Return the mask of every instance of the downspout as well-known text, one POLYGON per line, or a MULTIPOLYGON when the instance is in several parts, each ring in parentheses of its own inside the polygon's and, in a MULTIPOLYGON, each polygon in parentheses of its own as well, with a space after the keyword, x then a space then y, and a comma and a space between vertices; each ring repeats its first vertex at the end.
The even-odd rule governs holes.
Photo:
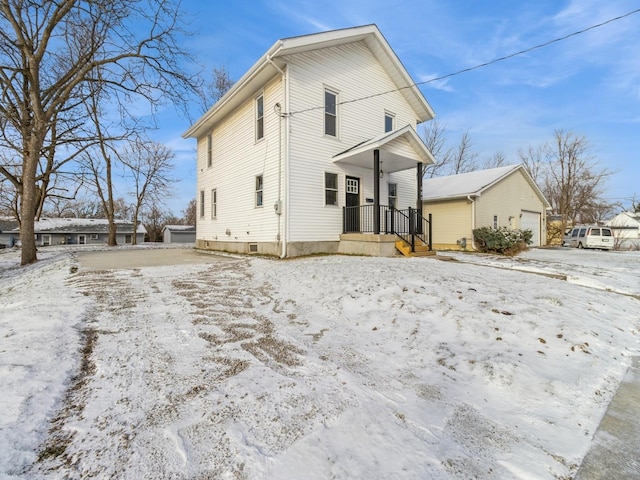
POLYGON ((280 258, 285 258, 287 254, 288 212, 288 207, 283 200, 283 182, 286 190, 287 181, 286 183, 288 152, 288 136, 287 107, 289 103, 288 92, 288 80, 286 72, 286 66, 284 71, 272 60, 271 56, 267 56, 267 62, 271 64, 282 76, 283 90, 283 100, 284 106, 276 103, 277 112, 279 119, 279 138, 278 161, 278 197, 276 206, 279 210, 278 217, 277 239, 281 245, 280 258), (285 120, 285 134, 283 137, 283 117, 285 120), (283 154, 283 141, 285 142, 284 155, 283 154))
POLYGON ((476 200, 472 199, 471 195, 467 195, 467 200, 471 203, 472 207, 472 231, 471 242, 471 246, 474 251, 476 250, 475 241, 473 234, 473 230, 477 229, 476 228, 476 208, 475 201, 476 200))

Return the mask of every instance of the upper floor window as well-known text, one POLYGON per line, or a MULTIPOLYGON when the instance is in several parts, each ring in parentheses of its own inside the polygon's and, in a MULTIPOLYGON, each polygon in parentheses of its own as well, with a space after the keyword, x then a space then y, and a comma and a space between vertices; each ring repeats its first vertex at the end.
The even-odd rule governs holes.
POLYGON ((395 127, 395 117, 392 113, 385 112, 384 123, 384 129, 385 133, 393 131, 395 127))
POLYGON ((258 207, 263 205, 263 175, 259 175, 255 177, 255 206, 258 207))
POLYGON ((212 135, 211 133, 207 135, 207 166, 210 167, 212 166, 212 135))
POLYGON ((338 205, 338 175, 334 173, 325 172, 325 205, 338 205))
POLYGON ((262 94, 255 100, 256 121, 255 130, 256 140, 261 140, 264 136, 264 98, 262 94))
POLYGON ((337 136, 337 124, 338 120, 337 115, 337 111, 338 95, 337 93, 327 89, 325 89, 325 104, 324 127, 324 131, 325 135, 333 136, 337 136))

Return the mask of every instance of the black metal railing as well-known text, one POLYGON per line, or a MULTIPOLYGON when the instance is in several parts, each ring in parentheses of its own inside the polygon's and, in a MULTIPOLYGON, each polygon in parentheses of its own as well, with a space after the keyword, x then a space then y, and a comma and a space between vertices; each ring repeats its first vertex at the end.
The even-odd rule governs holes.
POLYGON ((362 206, 343 207, 343 233, 372 233, 376 234, 383 233, 396 235, 411 246, 411 252, 415 251, 415 247, 418 240, 429 246, 429 250, 432 250, 432 218, 430 213, 426 219, 418 210, 410 207, 404 210, 399 210, 392 207, 381 205, 377 213, 374 205, 360 205, 362 206))

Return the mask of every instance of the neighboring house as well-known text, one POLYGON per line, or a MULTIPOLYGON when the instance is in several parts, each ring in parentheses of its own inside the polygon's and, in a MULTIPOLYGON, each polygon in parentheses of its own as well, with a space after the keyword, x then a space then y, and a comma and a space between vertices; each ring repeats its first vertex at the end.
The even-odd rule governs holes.
POLYGON ((196 239, 196 227, 188 225, 166 225, 163 229, 163 243, 195 243, 196 239))
POLYGON ((616 248, 621 249, 640 249, 640 212, 622 212, 604 224, 612 228, 615 238, 616 248))
POLYGON ((8 219, 0 219, 0 248, 5 247, 13 247, 19 239, 18 225, 19 225, 17 221, 8 219))
MULTIPOLYGON (((43 246, 69 244, 73 245, 106 244, 108 239, 108 221, 104 219, 53 218, 47 218, 35 222, 34 227, 37 246, 43 246)), ((116 221, 116 242, 120 245, 131 244, 133 235, 133 224, 129 222, 116 221)), ((14 242, 18 242, 20 234, 17 221, 10 232, 3 229, 2 237, 11 237, 14 242)), ((140 223, 137 228, 136 239, 138 244, 143 243, 146 233, 145 227, 140 223)), ((5 240, 0 242, 8 244, 5 240)))
POLYGON ((394 255, 397 236, 389 232, 405 233, 405 224, 395 217, 407 214, 393 211, 394 223, 388 206, 420 212, 421 165, 434 163, 433 157, 416 132, 417 124, 434 118, 434 112, 375 24, 279 40, 234 85, 210 110, 185 132, 184 138, 197 138, 197 248, 238 252, 255 252, 286 257, 323 252, 363 253, 374 255, 394 255))
POLYGON ((475 249, 472 231, 481 227, 507 227, 513 229, 529 229, 533 232, 532 245, 537 246, 546 244, 545 215, 550 205, 523 165, 508 166, 425 180, 423 186, 424 214, 432 213, 433 219, 432 230, 434 249, 475 249))

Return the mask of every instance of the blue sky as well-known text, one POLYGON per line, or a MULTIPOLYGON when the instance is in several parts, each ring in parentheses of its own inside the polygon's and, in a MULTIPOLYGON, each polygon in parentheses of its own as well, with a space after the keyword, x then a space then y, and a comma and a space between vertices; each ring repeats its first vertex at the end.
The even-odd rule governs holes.
MULTIPOLYGON (((490 66, 423 85, 422 90, 454 145, 464 131, 468 131, 474 148, 483 160, 501 151, 509 163, 518 163, 516 151, 551 140, 555 129, 563 129, 587 138, 592 146, 591 153, 601 166, 615 172, 606 184, 606 198, 630 205, 632 196, 640 200, 640 72, 640 12, 593 30, 490 66)), ((280 38, 373 23, 377 25, 416 82, 421 82, 480 64, 572 33, 640 8, 638 0, 491 0, 423 0, 394 2, 374 0, 350 0, 317 2, 308 0, 239 0, 234 2, 183 0, 190 26, 197 34, 186 39, 186 45, 207 72, 219 65, 225 65, 235 81, 280 38)), ((153 138, 172 147, 176 153, 176 176, 181 179, 176 197, 168 205, 177 215, 195 195, 195 140, 180 138, 191 122, 166 110, 160 117, 160 127, 153 138)), ((191 115, 196 118, 203 112, 194 107, 191 115)))

